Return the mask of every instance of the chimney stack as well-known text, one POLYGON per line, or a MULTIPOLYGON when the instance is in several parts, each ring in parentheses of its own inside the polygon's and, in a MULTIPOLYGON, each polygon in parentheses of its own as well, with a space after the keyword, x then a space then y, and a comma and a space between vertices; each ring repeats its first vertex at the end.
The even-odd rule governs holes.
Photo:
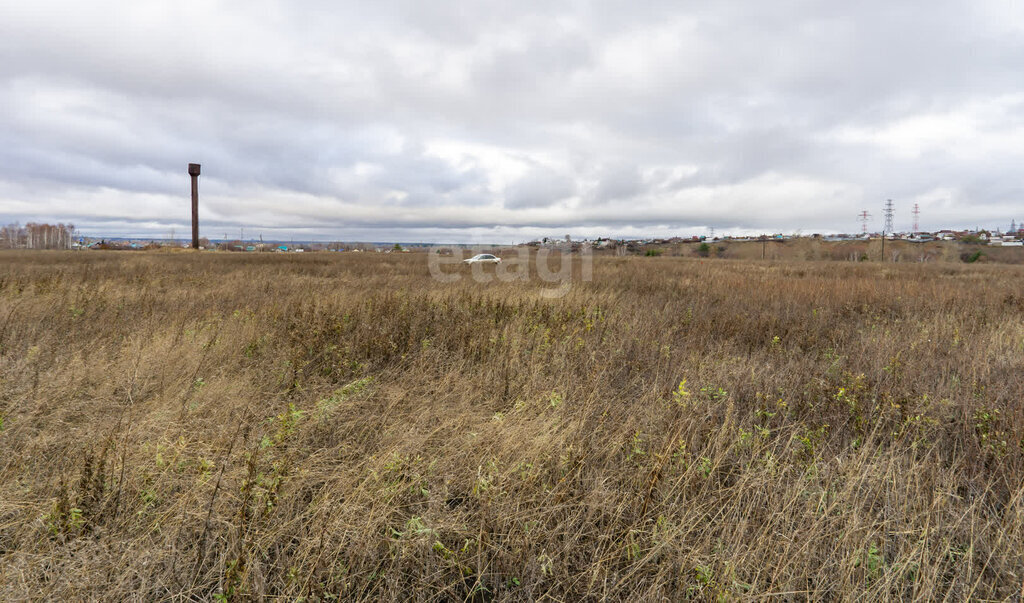
POLYGON ((188 172, 191 178, 191 196, 192 218, 192 245, 193 249, 199 249, 198 220, 198 178, 200 174, 200 164, 190 163, 188 166, 188 172))

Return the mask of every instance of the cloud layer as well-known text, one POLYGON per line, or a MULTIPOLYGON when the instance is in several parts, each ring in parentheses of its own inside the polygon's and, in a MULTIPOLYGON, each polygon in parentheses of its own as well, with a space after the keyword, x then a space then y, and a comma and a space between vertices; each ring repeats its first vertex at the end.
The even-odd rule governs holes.
POLYGON ((515 240, 568 233, 581 236, 777 231, 854 231, 862 208, 880 216, 885 198, 896 200, 896 228, 909 230, 913 203, 920 204, 922 227, 1001 226, 1024 218, 1024 187, 1017 175, 1024 156, 1024 92, 1019 71, 1024 62, 1024 8, 1008 1, 862 2, 853 7, 794 0, 771 2, 452 2, 389 0, 371 3, 233 1, 71 3, 41 0, 0 6, 0 220, 72 221, 87 234, 166 236, 173 227, 183 236, 189 224, 187 162, 203 163, 201 217, 205 236, 238 233, 295 238, 430 241, 515 240))

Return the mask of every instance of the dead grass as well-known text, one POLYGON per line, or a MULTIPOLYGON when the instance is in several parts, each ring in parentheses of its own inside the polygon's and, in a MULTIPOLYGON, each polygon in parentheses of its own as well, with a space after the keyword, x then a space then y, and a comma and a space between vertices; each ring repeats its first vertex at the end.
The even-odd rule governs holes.
POLYGON ((578 283, 562 300, 543 299, 540 282, 443 284, 431 279, 421 254, 271 254, 0 253, 0 599, 84 599, 527 600, 930 599, 1013 599, 1024 586, 1024 270, 1015 266, 741 262, 671 258, 597 258, 592 283, 578 283))

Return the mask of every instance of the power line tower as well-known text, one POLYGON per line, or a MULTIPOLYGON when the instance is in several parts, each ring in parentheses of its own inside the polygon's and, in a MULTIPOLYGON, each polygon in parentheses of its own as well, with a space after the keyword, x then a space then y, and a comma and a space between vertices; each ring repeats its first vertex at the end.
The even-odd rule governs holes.
POLYGON ((919 218, 920 212, 919 205, 915 202, 913 209, 913 232, 916 233, 920 231, 919 222, 919 218))
POLYGON ((894 204, 892 199, 888 199, 884 206, 884 215, 885 221, 884 232, 890 233, 894 232, 893 217, 894 219, 894 204))
POLYGON ((862 233, 867 235, 867 225, 871 217, 870 213, 866 210, 863 210, 859 215, 858 213, 859 218, 862 223, 862 233))

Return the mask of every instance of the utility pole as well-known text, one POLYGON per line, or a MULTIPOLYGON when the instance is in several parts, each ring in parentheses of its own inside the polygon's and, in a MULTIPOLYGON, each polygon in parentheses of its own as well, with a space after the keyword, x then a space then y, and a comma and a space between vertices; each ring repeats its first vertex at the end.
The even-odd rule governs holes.
POLYGON ((766 256, 766 249, 767 235, 763 234, 761 235, 762 249, 762 258, 760 259, 764 260, 766 256))
POLYGON ((871 217, 871 216, 867 210, 863 210, 858 216, 862 223, 862 234, 867 234, 867 224, 871 217))
POLYGON ((894 204, 892 199, 888 199, 884 207, 885 226, 884 227, 883 234, 886 232, 894 233, 894 225, 893 221, 894 215, 894 204))
POLYGON ((881 239, 881 261, 883 262, 885 261, 884 248, 886 234, 884 230, 881 239))
POLYGON ((883 229, 881 241, 881 261, 885 262, 884 249, 886 234, 894 231, 893 221, 894 215, 894 205, 892 199, 888 199, 884 206, 885 225, 883 229))
POLYGON ((188 172, 191 178, 191 197, 192 219, 192 245, 193 249, 199 249, 198 204, 198 178, 200 174, 200 164, 190 163, 188 166, 188 172))

